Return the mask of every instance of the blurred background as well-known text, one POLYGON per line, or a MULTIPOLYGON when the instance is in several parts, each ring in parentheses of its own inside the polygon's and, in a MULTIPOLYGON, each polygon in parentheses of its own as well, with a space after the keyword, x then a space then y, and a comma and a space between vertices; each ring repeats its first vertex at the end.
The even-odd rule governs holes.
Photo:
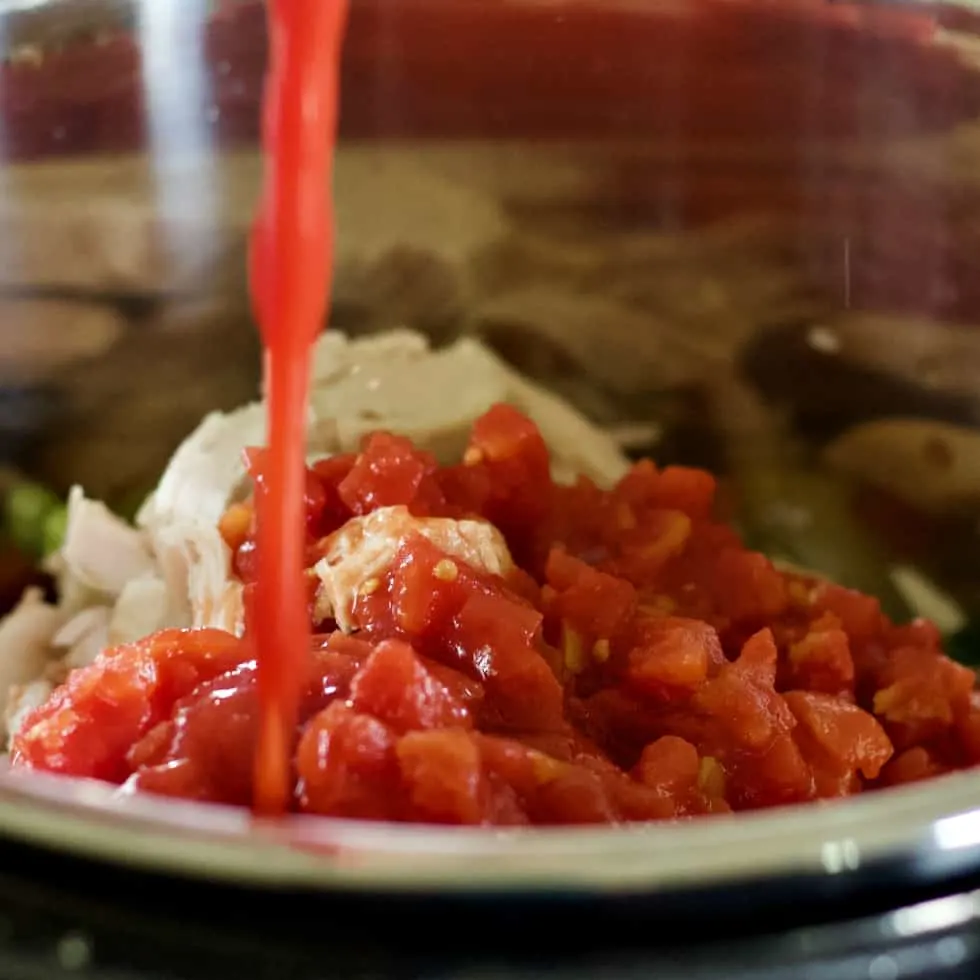
MULTIPOLYGON (((711 468, 723 476, 725 502, 754 546, 879 595, 894 616, 929 615, 961 639, 980 610, 980 18, 968 5, 765 0, 353 0, 343 73, 342 139, 336 177, 339 240, 333 325, 355 334, 407 324, 443 343, 461 334, 479 335, 520 369, 562 393, 636 454, 711 468)), ((245 283, 245 241, 260 173, 257 130, 265 55, 264 9, 258 0, 0 0, 0 486, 6 501, 0 601, 15 599, 36 557, 58 540, 59 499, 74 481, 128 513, 152 486, 171 452, 207 410, 234 406, 255 396, 259 360, 245 283)))

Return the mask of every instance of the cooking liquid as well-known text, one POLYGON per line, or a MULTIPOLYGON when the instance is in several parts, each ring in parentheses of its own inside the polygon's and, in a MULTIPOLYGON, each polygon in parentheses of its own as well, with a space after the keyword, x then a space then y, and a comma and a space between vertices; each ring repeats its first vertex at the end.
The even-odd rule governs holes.
POLYGON ((251 630, 258 660, 260 726, 255 768, 255 812, 274 816, 289 808, 291 790, 291 759, 299 692, 311 643, 304 576, 304 486, 305 430, 311 369, 311 348, 328 308, 333 247, 331 180, 338 107, 338 65, 348 0, 269 0, 270 59, 263 105, 264 190, 251 238, 250 275, 252 298, 265 350, 264 371, 268 413, 268 453, 262 484, 256 491, 258 574, 251 630))

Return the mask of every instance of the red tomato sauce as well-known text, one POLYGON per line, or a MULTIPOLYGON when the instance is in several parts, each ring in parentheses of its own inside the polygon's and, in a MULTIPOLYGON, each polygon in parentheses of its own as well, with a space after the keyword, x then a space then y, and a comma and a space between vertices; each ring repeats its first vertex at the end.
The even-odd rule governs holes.
MULTIPOLYGON (((980 763, 980 703, 973 673, 943 655, 937 630, 925 621, 897 627, 886 618, 873 598, 777 568, 713 517, 715 480, 705 471, 638 463, 609 491, 583 478, 570 487, 553 483, 547 449, 535 425, 508 406, 496 406, 475 423, 464 459, 445 467, 401 437, 378 432, 357 453, 327 459, 306 470, 302 503, 306 568, 298 596, 310 638, 301 658, 287 790, 289 808, 305 813, 406 822, 478 825, 601 824, 691 817, 841 797, 980 763), (503 533, 517 566, 504 577, 488 574, 442 552, 423 536, 407 536, 382 574, 355 598, 358 633, 344 636, 331 620, 317 621, 315 564, 350 519, 397 504, 419 517, 488 518, 503 533)), ((252 760, 260 733, 261 677, 248 642, 217 631, 172 631, 105 652, 32 713, 13 742, 13 765, 125 783, 149 793, 248 806, 256 789, 252 760)), ((247 619, 261 615, 263 565, 255 561, 255 501, 232 506, 220 524, 245 588, 247 619)), ((271 450, 248 454, 259 501, 270 470, 271 450)))
POLYGON ((340 41, 347 13, 347 0, 272 0, 269 6, 270 62, 264 99, 263 140, 266 173, 261 206, 253 229, 250 277, 254 303, 265 349, 269 444, 263 480, 257 502, 259 571, 249 634, 257 652, 257 684, 261 721, 256 749, 254 803, 259 813, 275 814, 287 809, 290 783, 289 762, 298 708, 299 687, 308 656, 309 629, 303 596, 303 498, 306 418, 312 345, 327 309, 332 258, 331 169, 337 122, 340 41))

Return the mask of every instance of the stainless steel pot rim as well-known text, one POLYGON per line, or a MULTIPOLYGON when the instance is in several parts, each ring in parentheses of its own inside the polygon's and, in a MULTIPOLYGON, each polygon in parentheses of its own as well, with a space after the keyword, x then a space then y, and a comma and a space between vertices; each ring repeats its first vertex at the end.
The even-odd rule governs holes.
POLYGON ((255 821, 243 810, 145 796, 123 795, 107 784, 4 769, 0 774, 0 835, 72 854, 146 870, 267 887, 399 892, 479 893, 496 892, 581 892, 625 895, 794 875, 840 875, 895 858, 956 861, 958 856, 980 855, 980 772, 955 773, 916 785, 877 792, 852 800, 791 807, 683 823, 604 828, 494 830, 378 824, 296 816, 273 822, 255 821))

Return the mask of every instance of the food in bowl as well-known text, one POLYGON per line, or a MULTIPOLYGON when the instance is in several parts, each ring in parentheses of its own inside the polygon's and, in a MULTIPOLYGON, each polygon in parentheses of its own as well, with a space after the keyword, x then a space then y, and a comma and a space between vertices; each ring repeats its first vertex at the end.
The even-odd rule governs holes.
MULTIPOLYGON (((608 824, 693 817, 847 796, 980 763, 980 701, 973 672, 947 658, 931 623, 890 623, 875 599, 776 565, 742 545, 734 531, 714 517, 715 480, 706 471, 625 461, 612 441, 563 403, 525 381, 474 341, 432 352, 417 335, 399 332, 356 342, 328 333, 317 344, 306 479, 306 599, 313 640, 292 761, 292 808, 300 812, 374 820, 469 825, 608 824)), ((64 545, 56 561, 61 589, 57 606, 30 596, 0 629, 0 662, 19 677, 6 708, 12 766, 104 780, 130 790, 246 807, 251 802, 258 717, 256 654, 248 633, 256 577, 253 493, 263 473, 264 408, 257 403, 226 416, 210 415, 180 448, 132 528, 75 490, 64 545)))

